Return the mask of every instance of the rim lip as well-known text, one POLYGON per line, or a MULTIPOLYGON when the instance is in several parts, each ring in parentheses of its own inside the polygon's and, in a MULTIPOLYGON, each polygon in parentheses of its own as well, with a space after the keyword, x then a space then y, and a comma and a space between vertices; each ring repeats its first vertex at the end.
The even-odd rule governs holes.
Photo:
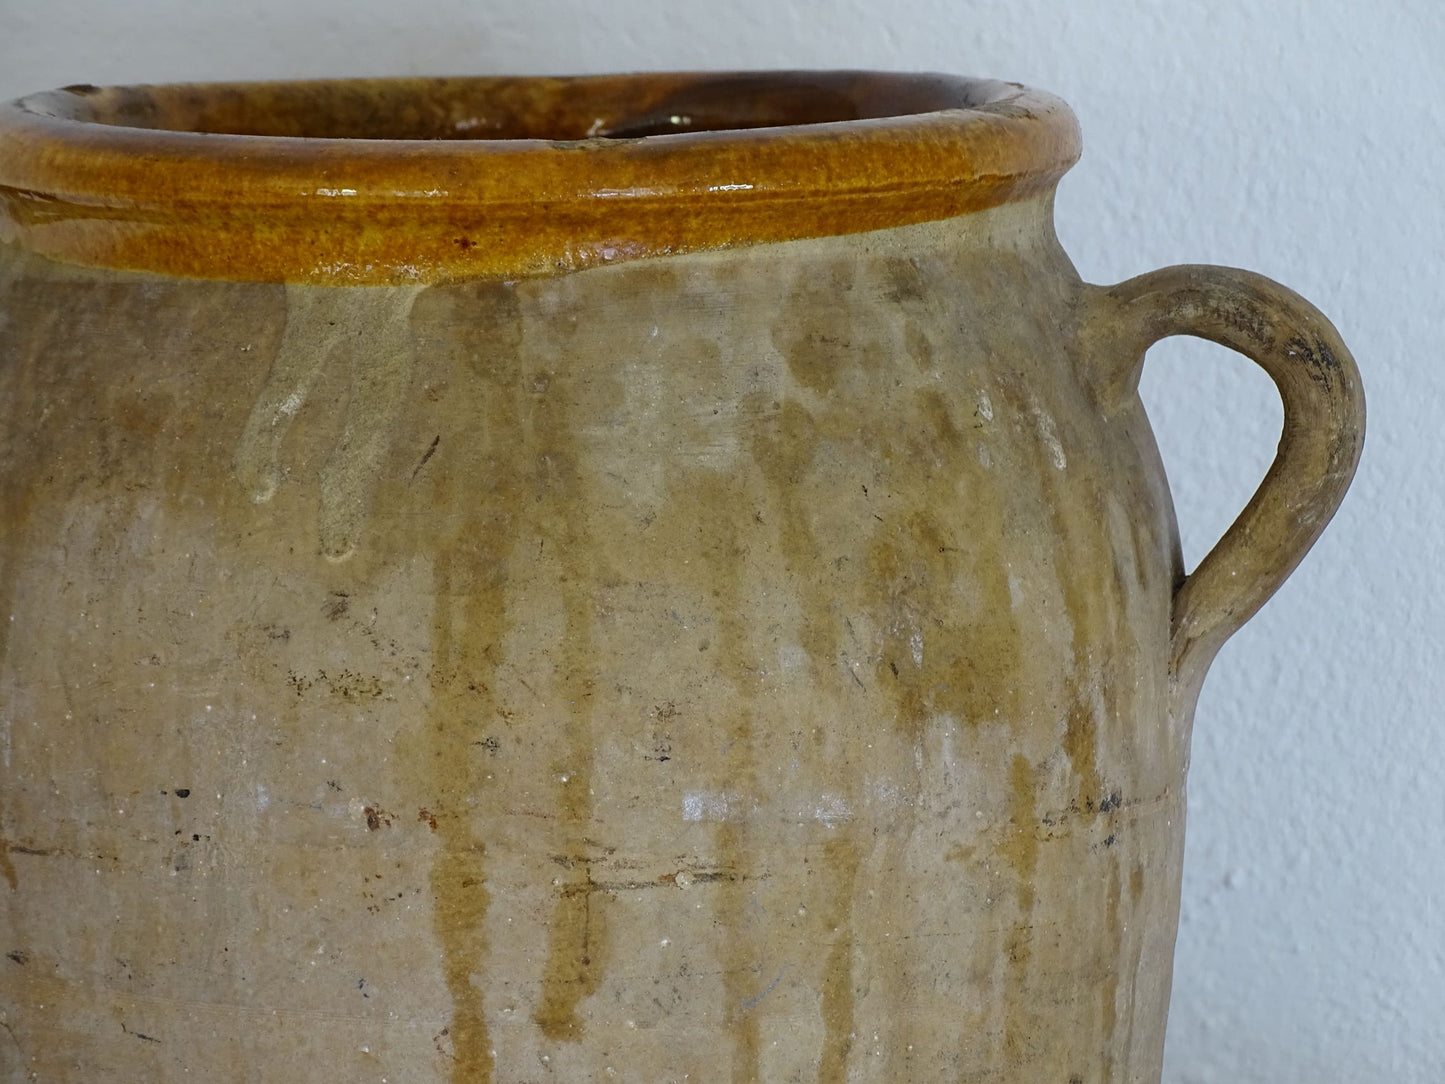
MULTIPOLYGON (((387 257, 366 266, 349 259, 347 235, 367 219, 404 232, 468 216, 537 224, 540 215, 566 218, 579 237, 621 238, 618 259, 853 232, 944 218, 1025 197, 1055 184, 1081 153, 1077 120, 1060 98, 1016 84, 940 75, 855 72, 755 72, 535 78, 585 92, 590 81, 706 80, 732 75, 802 83, 822 77, 913 79, 958 87, 960 106, 867 119, 676 132, 621 139, 371 139, 228 134, 133 127, 76 117, 91 87, 50 91, 0 104, 0 237, 54 258, 95 266, 215 278, 370 284, 560 273, 608 261, 582 243, 573 254, 544 226, 537 251, 484 269, 474 256, 432 253, 387 257), (700 211, 717 220, 708 238, 649 240, 636 222, 700 211), (291 257, 253 253, 239 238, 249 230, 257 248, 277 221, 312 238, 291 257), (836 215, 790 228, 776 220, 805 200, 852 207, 857 227, 836 215), (177 231, 200 229, 225 233, 215 261, 176 255, 185 245, 177 231)), ((426 83, 421 79, 170 84, 160 89, 231 92, 262 86, 312 90, 426 83)), ((144 92, 142 85, 107 89, 144 92)))

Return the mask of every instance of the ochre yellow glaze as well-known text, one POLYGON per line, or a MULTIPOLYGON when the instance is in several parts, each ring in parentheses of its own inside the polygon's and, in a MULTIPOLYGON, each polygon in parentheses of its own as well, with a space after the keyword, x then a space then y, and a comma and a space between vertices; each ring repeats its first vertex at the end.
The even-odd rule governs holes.
POLYGON ((1010 84, 948 77, 839 72, 386 80, 67 89, 0 105, 0 240, 17 240, 38 253, 90 266, 232 280, 363 285, 524 278, 651 256, 864 231, 935 220, 1023 198, 1051 187, 1080 153, 1076 121, 1057 98, 1010 84))

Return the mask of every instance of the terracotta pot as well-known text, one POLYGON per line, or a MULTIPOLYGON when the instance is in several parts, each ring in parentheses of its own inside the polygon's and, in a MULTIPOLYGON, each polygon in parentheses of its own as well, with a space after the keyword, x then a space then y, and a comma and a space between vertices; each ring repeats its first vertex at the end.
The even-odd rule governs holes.
POLYGON ((941 77, 794 73, 66 89, 0 110, 0 875, 0 1062, 11 1080, 774 1081, 1158 1081, 1179 896, 1186 764, 1194 699, 1210 658, 1299 561, 1340 501, 1359 453, 1364 413, 1355 365, 1328 322, 1288 290, 1240 270, 1176 267, 1105 289, 1081 282, 1053 235, 1052 189, 1079 153, 1075 119, 1056 98, 1010 85, 941 77), (1256 497, 1196 572, 1183 575, 1165 479, 1135 387, 1145 347, 1175 333, 1202 336, 1243 352, 1273 376, 1286 405, 1280 454, 1256 497))

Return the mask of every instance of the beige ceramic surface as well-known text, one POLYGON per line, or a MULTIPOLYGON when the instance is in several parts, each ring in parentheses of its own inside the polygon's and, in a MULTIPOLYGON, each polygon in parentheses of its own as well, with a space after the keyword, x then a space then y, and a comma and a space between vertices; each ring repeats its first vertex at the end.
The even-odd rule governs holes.
POLYGON ((0 1063, 8 1080, 1021 1082, 1153 1084, 1159 1076, 1181 870, 1185 773, 1194 697, 1212 653, 1282 579, 1323 527, 1353 469, 1363 417, 1352 362, 1327 323, 1287 291, 1241 272, 1175 268, 1108 290, 1083 285, 1055 241, 1048 191, 933 223, 647 259, 550 277, 368 288, 205 281, 58 264, 10 244, 0 253, 0 988, 0 1063), (1261 494, 1197 574, 1183 581, 1167 489, 1134 385, 1145 346, 1184 331, 1243 349, 1272 372, 1287 403, 1282 454, 1261 494))

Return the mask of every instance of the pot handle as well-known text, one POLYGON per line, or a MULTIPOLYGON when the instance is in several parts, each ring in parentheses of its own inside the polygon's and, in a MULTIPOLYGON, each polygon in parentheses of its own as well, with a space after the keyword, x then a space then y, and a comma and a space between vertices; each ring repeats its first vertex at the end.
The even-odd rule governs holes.
POLYGON ((1329 321, 1301 296, 1262 276, 1241 270, 1209 266, 1176 266, 1141 275, 1104 291, 1112 310, 1109 333, 1131 366, 1125 378, 1135 388, 1145 350, 1160 339, 1181 334, 1207 339, 1241 353, 1264 369, 1275 383, 1283 403, 1283 428, 1275 460, 1246 507, 1196 569, 1179 584, 1173 597, 1170 671, 1179 692, 1194 695, 1217 651, 1277 590, 1318 538, 1344 497, 1360 457, 1365 425, 1364 397, 1354 360, 1329 321))

